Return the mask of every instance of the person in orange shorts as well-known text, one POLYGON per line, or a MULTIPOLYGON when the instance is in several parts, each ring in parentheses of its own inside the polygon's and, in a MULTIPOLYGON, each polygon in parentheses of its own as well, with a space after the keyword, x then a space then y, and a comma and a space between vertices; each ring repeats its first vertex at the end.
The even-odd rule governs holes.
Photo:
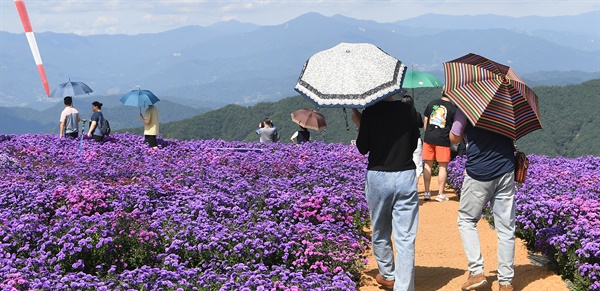
POLYGON ((447 96, 443 95, 440 99, 432 100, 427 106, 424 112, 424 130, 425 128, 422 156, 425 163, 424 166, 423 177, 425 190, 424 197, 426 201, 431 199, 430 185, 434 160, 438 162, 438 181, 439 191, 435 201, 442 202, 449 200, 444 193, 447 176, 446 168, 451 159, 451 152, 449 135, 456 111, 456 107, 447 96))

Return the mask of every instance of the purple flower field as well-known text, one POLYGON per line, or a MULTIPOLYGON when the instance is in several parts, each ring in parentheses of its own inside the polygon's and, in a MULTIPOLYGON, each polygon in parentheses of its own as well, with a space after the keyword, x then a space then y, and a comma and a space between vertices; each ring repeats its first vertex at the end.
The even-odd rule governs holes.
MULTIPOLYGON (((308 143, 300 146, 279 143, 269 144, 216 141, 193 141, 159 140, 159 150, 152 150, 142 143, 143 137, 129 134, 114 134, 102 145, 86 139, 79 155, 79 141, 50 135, 0 135, 0 287, 4 290, 357 290, 360 271, 365 262, 364 252, 369 244, 362 229, 369 223, 363 188, 366 159, 354 147, 338 144, 308 143)), ((570 251, 571 247, 573 227, 561 241, 570 251)), ((580 256, 594 255, 592 249, 586 248, 580 256)), ((599 207, 588 202, 585 207, 599 207)))
MULTIPOLYGON (((573 290, 600 290, 600 157, 589 156, 571 159, 561 157, 551 158, 541 156, 529 155, 530 165, 525 183, 517 185, 516 197, 517 221, 517 236, 525 241, 528 248, 533 251, 540 252, 550 259, 552 269, 573 283, 573 290)), ((448 184, 459 190, 463 180, 465 158, 459 157, 448 165, 448 184)), ((488 211, 487 219, 492 219, 488 211)))

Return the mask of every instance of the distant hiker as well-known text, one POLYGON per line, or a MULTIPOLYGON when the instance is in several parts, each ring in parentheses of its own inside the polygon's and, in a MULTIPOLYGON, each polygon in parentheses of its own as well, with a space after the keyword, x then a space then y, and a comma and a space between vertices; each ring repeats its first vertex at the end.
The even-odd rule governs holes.
POLYGON ((268 142, 275 142, 277 141, 277 137, 278 135, 277 130, 273 125, 273 123, 271 119, 267 118, 265 118, 263 122, 259 123, 259 127, 256 131, 257 134, 260 135, 260 141, 261 143, 268 142))
POLYGON ((78 124, 80 121, 80 116, 78 110, 72 107, 72 97, 67 95, 64 99, 64 103, 65 107, 61 113, 60 120, 60 131, 59 136, 61 139, 64 135, 76 138, 78 137, 78 124))
POLYGON ((92 109, 93 113, 90 119, 90 125, 89 130, 87 135, 92 136, 95 141, 99 142, 103 141, 104 136, 101 131, 100 129, 101 123, 104 118, 102 111, 101 113, 101 108, 103 104, 95 100, 92 104, 92 109))
POLYGON ((158 111, 155 105, 149 105, 145 112, 145 117, 140 112, 140 119, 144 124, 144 142, 148 144, 149 147, 156 149, 158 148, 157 137, 159 133, 159 118, 158 111))
POLYGON ((305 142, 309 142, 310 140, 310 133, 305 127, 299 126, 300 130, 296 131, 291 137, 290 140, 295 143, 298 144, 305 142))

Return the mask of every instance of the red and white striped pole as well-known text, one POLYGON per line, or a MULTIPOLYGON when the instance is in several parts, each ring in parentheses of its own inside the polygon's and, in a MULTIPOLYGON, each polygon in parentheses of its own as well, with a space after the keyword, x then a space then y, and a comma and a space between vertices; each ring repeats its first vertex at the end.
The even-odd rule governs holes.
POLYGON ((37 44, 30 22, 27 10, 25 5, 24 0, 14 0, 16 6, 23 26, 25 31, 26 36, 40 76, 47 96, 51 95, 45 71, 43 66, 42 61, 37 44))

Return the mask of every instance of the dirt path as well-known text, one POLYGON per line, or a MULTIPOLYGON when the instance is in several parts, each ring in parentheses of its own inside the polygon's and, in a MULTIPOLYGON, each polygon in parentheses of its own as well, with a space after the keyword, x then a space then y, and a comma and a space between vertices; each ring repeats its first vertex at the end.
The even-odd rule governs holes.
MULTIPOLYGON (((423 182, 422 177, 419 182, 420 206, 419 226, 416 247, 416 266, 415 283, 417 291, 444 290, 459 290, 466 277, 467 264, 457 226, 458 198, 451 188, 446 191, 451 201, 442 203, 432 200, 427 202, 423 201, 423 182)), ((543 267, 533 265, 527 256, 527 251, 523 241, 517 238, 515 260, 515 276, 513 283, 515 290, 532 291, 568 291, 566 283, 557 275, 543 267)), ((497 240, 496 233, 491 229, 486 221, 481 220, 478 225, 482 249, 482 253, 485 260, 485 274, 488 280, 488 285, 477 290, 498 290, 497 273, 497 240)), ((369 253, 369 263, 362 276, 359 291, 371 291, 386 290, 379 287, 374 278, 378 271, 374 257, 369 253)), ((432 185, 432 199, 437 193, 437 181, 435 176, 432 185)))

